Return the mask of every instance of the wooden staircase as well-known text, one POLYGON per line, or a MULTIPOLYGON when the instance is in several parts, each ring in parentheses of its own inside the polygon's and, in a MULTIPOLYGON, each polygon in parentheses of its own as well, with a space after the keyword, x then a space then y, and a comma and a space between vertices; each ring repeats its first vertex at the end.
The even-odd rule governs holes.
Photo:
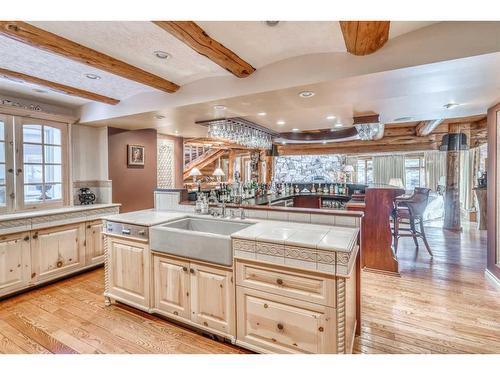
POLYGON ((183 179, 186 180, 189 178, 189 174, 191 170, 195 167, 199 169, 200 171, 204 168, 210 164, 215 162, 219 158, 224 155, 228 152, 228 150, 220 149, 210 149, 202 154, 198 157, 190 161, 189 163, 185 164, 183 174, 183 179))

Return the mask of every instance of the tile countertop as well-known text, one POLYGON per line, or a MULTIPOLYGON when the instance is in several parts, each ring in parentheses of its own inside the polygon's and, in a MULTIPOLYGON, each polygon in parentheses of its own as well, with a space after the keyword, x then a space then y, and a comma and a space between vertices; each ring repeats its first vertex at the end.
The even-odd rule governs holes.
POLYGON ((114 207, 118 207, 122 205, 114 203, 112 204, 103 204, 81 205, 70 206, 50 209, 29 211, 19 212, 4 214, 0 215, 0 222, 5 221, 24 219, 28 219, 36 217, 62 214, 82 211, 98 209, 114 207))
MULTIPOLYGON (((251 218, 243 221, 255 224, 232 234, 230 238, 252 241, 272 243, 330 251, 337 251, 350 252, 355 246, 359 229, 346 227, 278 221, 262 220, 251 218)), ((217 218, 207 215, 199 215, 192 213, 150 209, 114 215, 105 217, 106 220, 119 222, 129 224, 147 226, 153 226, 188 217, 199 217, 205 219, 239 221, 241 219, 217 218)))
POLYGON ((358 228, 352 228, 311 224, 274 221, 263 221, 232 234, 232 238, 252 241, 274 243, 293 246, 330 251, 337 251, 350 252, 354 248, 359 230, 358 228))

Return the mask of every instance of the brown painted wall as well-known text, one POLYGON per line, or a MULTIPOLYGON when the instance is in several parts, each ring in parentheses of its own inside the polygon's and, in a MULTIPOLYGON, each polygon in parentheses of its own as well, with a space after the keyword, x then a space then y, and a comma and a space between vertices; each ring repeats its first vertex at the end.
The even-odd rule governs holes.
POLYGON ((496 216, 498 202, 497 199, 498 178, 497 173, 497 164, 500 157, 497 145, 498 130, 497 117, 497 112, 500 111, 500 103, 488 110, 487 122, 488 128, 488 154, 487 177, 487 202, 488 206, 487 219, 487 269, 500 280, 500 268, 497 264, 497 214, 496 216))
POLYGON ((158 138, 162 139, 166 139, 170 140, 174 142, 174 188, 184 188, 183 177, 183 157, 184 159, 183 150, 183 141, 184 141, 183 137, 176 137, 167 135, 159 134, 158 138))
POLYGON ((150 208, 154 208, 154 200, 153 193, 157 185, 157 132, 153 129, 135 130, 131 131, 109 127, 108 130, 108 161, 109 177, 112 181, 112 201, 118 203, 122 203, 121 212, 126 212, 150 208), (145 165, 140 167, 136 166, 132 167, 127 166, 127 144, 136 144, 145 146, 145 165))

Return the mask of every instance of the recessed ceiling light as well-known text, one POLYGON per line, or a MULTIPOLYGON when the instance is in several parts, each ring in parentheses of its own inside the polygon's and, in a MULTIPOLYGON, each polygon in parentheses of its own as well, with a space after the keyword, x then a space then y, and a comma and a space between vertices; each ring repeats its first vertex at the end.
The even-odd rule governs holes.
POLYGON ((298 132, 301 130, 297 128, 293 128, 292 131, 293 132, 298 132))
POLYGON ((224 110, 227 108, 223 105, 215 105, 213 106, 214 110, 224 110))
POLYGON ((343 127, 343 124, 339 123, 338 123, 334 125, 337 129, 338 128, 343 127))
POLYGON ((392 121, 402 122, 405 121, 409 121, 413 120, 413 117, 407 116, 408 117, 402 117, 396 118, 392 121))
POLYGON ((327 141, 322 141, 322 144, 327 144, 327 141))
POLYGON ((329 115, 325 118, 328 120, 334 120, 336 117, 337 116, 329 115))
POLYGON ((162 115, 155 115, 154 117, 159 120, 163 119, 166 117, 162 115))
POLYGON ((265 116, 268 114, 265 112, 260 112, 256 114, 259 116, 265 116))
POLYGON ((85 77, 89 78, 87 79, 97 80, 101 79, 101 77, 95 74, 89 73, 84 75, 86 76, 85 77))
POLYGON ((460 105, 460 104, 452 102, 446 104, 442 107, 446 109, 451 109, 460 105))
POLYGON ((282 145, 286 145, 286 141, 282 141, 281 143, 282 145))
POLYGON ((315 93, 311 91, 303 91, 298 94, 298 95, 303 98, 309 98, 315 95, 315 93))
POLYGON ((38 93, 43 93, 41 94, 46 93, 47 93, 47 91, 42 89, 34 89, 32 90, 38 93))
POLYGON ((175 130, 174 133, 177 134, 180 132, 177 130, 175 130))
POLYGON ((275 123, 278 125, 285 125, 286 122, 283 120, 279 120, 275 123))
POLYGON ((278 25, 280 21, 265 21, 266 25, 270 27, 274 27, 278 25))
POLYGON ((158 50, 159 51, 154 51, 154 54, 157 58, 162 59, 170 59, 172 57, 171 54, 168 53, 164 51, 158 50))

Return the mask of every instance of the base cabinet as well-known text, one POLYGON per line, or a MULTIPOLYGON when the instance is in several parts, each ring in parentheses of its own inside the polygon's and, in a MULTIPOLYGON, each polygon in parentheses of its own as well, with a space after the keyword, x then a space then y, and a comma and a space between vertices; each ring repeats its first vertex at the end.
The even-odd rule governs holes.
POLYGON ((168 317, 177 318, 223 336, 233 338, 235 334, 235 323, 234 286, 232 274, 232 269, 209 265, 156 254, 153 256, 154 302, 153 310, 168 317))
POLYGON ((28 232, 24 232, 0 237, 0 296, 29 286, 31 279, 30 237, 28 232))
POLYGON ((108 247, 107 284, 106 293, 113 298, 122 299, 131 303, 138 307, 149 308, 149 297, 150 273, 149 269, 150 265, 150 254, 148 244, 111 237, 106 238, 108 247))
POLYGON ((81 268, 85 266, 85 248, 84 244, 85 236, 85 223, 79 223, 53 228, 42 229, 38 231, 32 232, 31 241, 32 265, 33 263, 32 278, 37 282, 43 282, 81 268))
POLYGON ((103 220, 97 220, 95 221, 86 223, 85 243, 86 249, 86 265, 99 264, 104 261, 104 248, 103 243, 104 239, 103 230, 103 220))
POLYGON ((336 353, 336 309, 329 307, 255 290, 237 286, 237 343, 261 352, 276 353, 336 353))

